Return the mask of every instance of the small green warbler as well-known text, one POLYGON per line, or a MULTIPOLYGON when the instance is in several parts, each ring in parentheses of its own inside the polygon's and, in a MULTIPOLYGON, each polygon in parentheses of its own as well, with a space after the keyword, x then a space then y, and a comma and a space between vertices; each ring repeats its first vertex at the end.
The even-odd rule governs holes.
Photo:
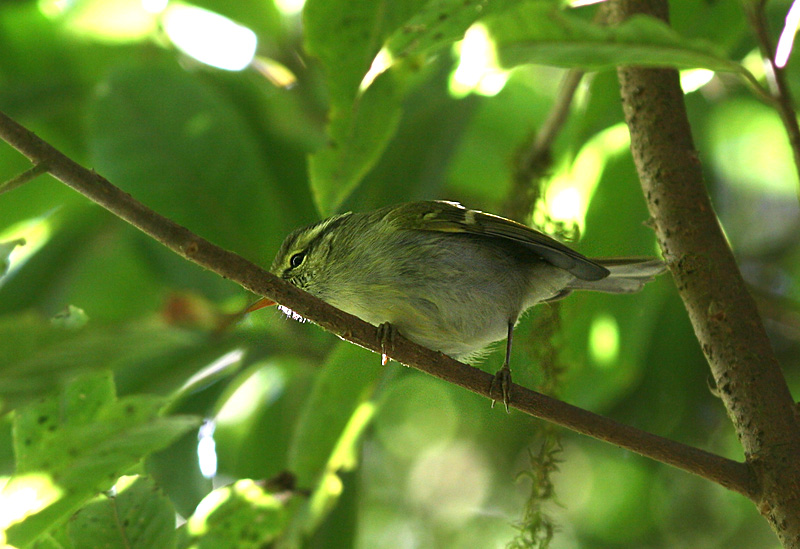
MULTIPOLYGON (((615 293, 636 292, 666 268, 661 260, 633 258, 589 259, 541 232, 506 218, 466 208, 454 202, 426 201, 401 204, 363 213, 344 213, 292 232, 283 243, 271 267, 272 273, 321 299, 376 326, 390 326, 411 341, 458 359, 471 359, 496 340, 507 339, 505 361, 495 377, 489 394, 500 394, 508 409, 511 378, 509 365, 513 328, 523 312, 536 304, 561 299, 576 289, 615 293)), ((261 299, 247 310, 251 311, 272 304, 271 300, 261 299)))

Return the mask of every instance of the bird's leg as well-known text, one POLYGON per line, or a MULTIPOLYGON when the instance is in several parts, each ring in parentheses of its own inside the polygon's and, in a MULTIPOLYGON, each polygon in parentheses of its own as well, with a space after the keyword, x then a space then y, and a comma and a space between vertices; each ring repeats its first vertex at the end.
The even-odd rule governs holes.
POLYGON ((493 398, 492 403, 493 408, 495 401, 494 396, 497 392, 501 393, 506 412, 508 413, 511 394, 511 373, 509 365, 512 343, 513 330, 515 322, 511 321, 508 324, 507 342, 505 359, 501 368, 496 373, 492 381, 490 389, 490 394, 493 398))
POLYGON ((385 365, 388 363, 389 359, 386 352, 388 348, 390 351, 394 349, 394 345, 397 333, 397 329, 389 322, 384 322, 377 327, 377 334, 381 344, 381 349, 382 355, 380 364, 385 365))

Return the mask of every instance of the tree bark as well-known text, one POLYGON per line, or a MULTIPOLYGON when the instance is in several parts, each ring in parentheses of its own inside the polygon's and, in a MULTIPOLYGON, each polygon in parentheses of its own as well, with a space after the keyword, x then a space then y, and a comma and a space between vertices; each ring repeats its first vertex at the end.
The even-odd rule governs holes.
MULTIPOLYGON (((759 490, 752 498, 785 547, 800 547, 800 433, 792 398, 757 311, 755 303, 745 285, 712 207, 703 179, 700 160, 693 142, 677 70, 624 67, 618 70, 624 112, 631 136, 631 149, 662 251, 671 270, 701 346, 709 363, 718 391, 759 484, 759 490)), ((668 20, 667 0, 613 0, 608 7, 612 23, 618 23, 638 12, 668 20)))

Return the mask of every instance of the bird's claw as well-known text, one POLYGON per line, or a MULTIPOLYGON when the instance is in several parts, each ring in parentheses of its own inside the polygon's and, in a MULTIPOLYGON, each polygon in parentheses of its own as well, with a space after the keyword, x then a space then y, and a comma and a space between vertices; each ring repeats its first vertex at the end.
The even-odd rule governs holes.
POLYGON ((381 358, 381 364, 386 365, 389 360, 387 353, 387 348, 389 351, 393 351, 397 333, 396 329, 390 322, 384 322, 377 327, 377 334, 380 341, 382 357, 381 358))
POLYGON ((502 399, 506 411, 508 414, 511 394, 511 374, 510 369, 507 364, 504 364, 502 368, 496 372, 491 384, 490 391, 490 395, 492 398, 492 409, 497 399, 495 396, 499 394, 502 399))

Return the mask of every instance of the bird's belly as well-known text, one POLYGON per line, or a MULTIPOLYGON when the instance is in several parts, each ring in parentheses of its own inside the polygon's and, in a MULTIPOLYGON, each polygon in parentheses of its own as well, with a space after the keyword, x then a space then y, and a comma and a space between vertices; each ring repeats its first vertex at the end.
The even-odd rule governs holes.
POLYGON ((323 299, 336 299, 332 304, 377 326, 385 322, 392 323, 407 339, 457 358, 474 354, 493 342, 506 338, 509 321, 514 323, 527 303, 532 280, 540 262, 530 258, 519 259, 508 255, 509 250, 477 245, 472 239, 450 238, 437 240, 434 245, 415 232, 410 231, 398 236, 397 252, 381 255, 380 260, 370 255, 373 248, 365 246, 361 256, 353 259, 353 263, 365 267, 356 277, 340 277, 330 281, 330 292, 323 299))
POLYGON ((376 326, 387 322, 392 324, 403 336, 416 343, 456 358, 472 355, 494 342, 506 338, 508 321, 515 321, 519 310, 506 310, 483 296, 450 296, 437 293, 435 300, 416 296, 409 292, 397 293, 385 290, 377 293, 367 292, 334 305, 376 326))

